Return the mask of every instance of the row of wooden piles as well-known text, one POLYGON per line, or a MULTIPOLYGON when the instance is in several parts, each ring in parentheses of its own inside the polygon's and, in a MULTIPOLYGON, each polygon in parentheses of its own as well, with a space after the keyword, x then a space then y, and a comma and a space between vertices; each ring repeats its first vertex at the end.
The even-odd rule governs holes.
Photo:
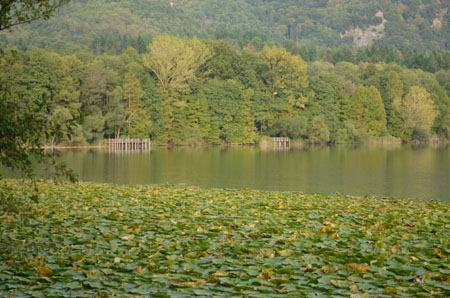
POLYGON ((120 139, 107 139, 106 141, 106 145, 110 151, 135 151, 140 150, 145 151, 150 150, 150 139, 129 139, 131 138, 124 139, 118 138, 120 139))

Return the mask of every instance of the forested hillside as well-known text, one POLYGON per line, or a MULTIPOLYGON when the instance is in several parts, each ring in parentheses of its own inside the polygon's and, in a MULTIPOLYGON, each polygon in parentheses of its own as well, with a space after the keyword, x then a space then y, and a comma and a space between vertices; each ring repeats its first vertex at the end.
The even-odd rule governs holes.
POLYGON ((335 63, 325 60, 307 63, 299 56, 279 47, 265 47, 261 50, 248 47, 240 50, 222 41, 203 41, 196 38, 180 38, 172 36, 154 37, 143 55, 131 46, 119 55, 85 53, 63 54, 42 49, 6 53, 0 61, 0 80, 7 82, 19 102, 23 104, 45 93, 53 103, 47 115, 56 123, 62 123, 80 110, 85 117, 78 126, 73 140, 49 139, 48 144, 94 144, 108 137, 151 137, 155 143, 194 144, 255 143, 263 136, 287 136, 310 143, 343 142, 356 142, 395 137, 404 141, 425 140, 432 135, 450 139, 450 70, 442 69, 434 73, 404 68, 395 63, 352 63, 343 61, 335 63))
POLYGON ((39 21, 0 35, 0 44, 15 45, 22 49, 27 49, 30 45, 61 51, 88 50, 99 53, 105 51, 111 54, 119 54, 130 44, 143 51, 152 36, 167 35, 197 37, 205 39, 223 39, 243 47, 249 42, 260 50, 263 44, 274 43, 281 45, 287 41, 292 41, 304 46, 333 47, 344 45, 368 46, 373 45, 401 48, 412 48, 424 51, 434 51, 449 50, 449 0, 411 0, 393 1, 379 0, 361 1, 339 0, 287 0, 281 1, 259 0, 120 0, 72 0, 70 6, 63 9, 49 21, 39 21))

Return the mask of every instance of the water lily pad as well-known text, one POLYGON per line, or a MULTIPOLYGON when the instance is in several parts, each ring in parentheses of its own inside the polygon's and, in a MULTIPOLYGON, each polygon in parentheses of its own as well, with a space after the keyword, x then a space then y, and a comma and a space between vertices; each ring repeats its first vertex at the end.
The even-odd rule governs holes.
MULTIPOLYGON (((57 185, 44 183, 38 186, 42 191, 39 205, 32 203, 19 215, 0 210, 0 296, 73 297, 114 296, 189 297, 197 296, 235 297, 315 297, 319 296, 390 297, 450 296, 450 228, 450 203, 354 197, 339 195, 332 196, 241 190, 205 189, 190 187, 154 186, 120 186, 85 183, 57 185)), ((22 192, 17 181, 8 181, 12 191, 22 192)))

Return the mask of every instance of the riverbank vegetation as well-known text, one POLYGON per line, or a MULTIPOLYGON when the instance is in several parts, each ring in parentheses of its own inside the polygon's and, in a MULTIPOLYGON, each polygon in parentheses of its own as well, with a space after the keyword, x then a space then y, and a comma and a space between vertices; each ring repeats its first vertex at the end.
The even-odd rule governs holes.
POLYGON ((255 297, 334 295, 361 297, 377 296, 420 297, 447 297, 450 293, 450 242, 449 225, 450 204, 443 202, 335 195, 305 195, 300 193, 213 189, 166 186, 119 186, 84 183, 80 184, 39 184, 41 191, 39 204, 23 200, 28 190, 17 181, 7 180, 8 199, 16 198, 19 203, 19 210, 0 209, 0 296, 67 297, 150 295, 160 297, 215 296, 226 297, 240 295, 255 297))
POLYGON ((48 139, 47 144, 78 145, 95 144, 107 137, 151 137, 154 143, 195 144, 253 144, 263 136, 286 136, 309 143, 329 143, 363 142, 370 139, 391 136, 404 141, 418 140, 426 141, 432 134, 444 139, 450 138, 450 105, 448 79, 448 69, 432 73, 417 69, 407 69, 394 63, 334 62, 326 58, 307 63, 301 57, 277 46, 266 46, 259 50, 250 44, 241 50, 221 41, 204 41, 194 38, 181 38, 170 36, 154 37, 147 47, 147 52, 141 54, 131 46, 119 55, 102 54, 97 55, 80 52, 68 55, 37 48, 26 51, 6 51, 0 62, 1 80, 8 83, 12 97, 25 104, 44 94, 52 101, 47 113, 54 123, 64 123, 80 110, 86 116, 75 128, 72 140, 61 138, 48 139))

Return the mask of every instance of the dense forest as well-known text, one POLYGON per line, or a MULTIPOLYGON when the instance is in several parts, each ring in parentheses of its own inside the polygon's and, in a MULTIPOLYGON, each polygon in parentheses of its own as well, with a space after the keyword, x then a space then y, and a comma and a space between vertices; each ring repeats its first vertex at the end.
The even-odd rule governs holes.
POLYGON ((196 37, 203 39, 225 40, 241 47, 250 42, 261 50, 262 45, 273 43, 277 45, 292 42, 306 46, 332 48, 345 45, 369 46, 374 45, 400 49, 411 48, 423 51, 441 51, 450 49, 448 36, 450 36, 448 0, 424 0, 392 1, 380 0, 360 1, 338 0, 288 0, 282 1, 260 0, 139 0, 72 0, 69 6, 63 9, 49 21, 38 21, 0 35, 0 44, 16 46, 23 50, 27 49, 31 45, 58 51, 90 50, 100 52, 105 51, 109 52, 126 49, 128 44, 133 43, 143 51, 153 36, 166 35, 196 37), (117 45, 119 40, 122 45, 118 50, 117 45))
MULTIPOLYGON (((47 144, 95 144, 108 137, 151 137, 155 143, 200 144, 204 142, 212 144, 248 144, 257 142, 262 136, 285 136, 311 143, 334 143, 400 139, 404 141, 425 140, 434 135, 450 139, 450 70, 442 62, 437 72, 405 68, 394 62, 349 62, 329 55, 306 63, 301 55, 277 46, 265 46, 259 49, 249 43, 241 49, 226 42, 164 35, 152 38, 143 54, 130 45, 119 54, 97 53, 82 51, 66 54, 46 49, 6 50, 0 62, 0 79, 8 84, 21 105, 43 94, 53 102, 47 113, 57 126, 81 111, 83 118, 76 128, 73 140, 49 139, 47 144)), ((355 58, 358 51, 353 48, 350 56, 355 58)))
POLYGON ((46 114, 58 126, 80 113, 72 140, 54 136, 45 140, 49 145, 66 144, 95 144, 108 137, 151 137, 154 142, 162 144, 252 144, 267 136, 286 136, 309 143, 380 142, 427 140, 432 136, 450 140, 450 68, 448 0, 386 1, 382 0, 360 1, 339 0, 335 1, 203 0, 149 0, 137 1, 97 0, 73 0, 48 21, 38 21, 0 32, 0 81, 5 82, 20 105, 26 105, 43 96, 52 102, 46 114))

